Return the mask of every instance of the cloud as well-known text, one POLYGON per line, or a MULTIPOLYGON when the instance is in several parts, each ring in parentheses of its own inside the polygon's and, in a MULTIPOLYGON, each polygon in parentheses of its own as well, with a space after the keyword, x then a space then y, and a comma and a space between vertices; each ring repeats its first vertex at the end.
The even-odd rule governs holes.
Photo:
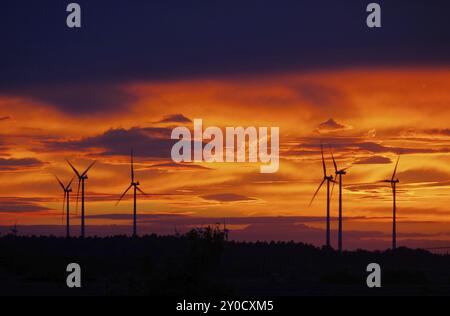
POLYGON ((414 148, 401 147, 391 146, 386 146, 378 143, 370 142, 364 142, 360 143, 354 144, 359 150, 363 150, 375 153, 394 153, 398 155, 401 154, 407 154, 430 153, 446 153, 450 152, 450 148, 439 148, 435 149, 429 148, 422 148, 418 147, 414 148))
POLYGON ((0 119, 0 121, 4 121, 12 119, 11 118, 11 116, 1 116, 0 119))
POLYGON ((333 119, 331 117, 330 119, 322 123, 321 122, 316 130, 316 131, 320 133, 329 133, 343 131, 353 129, 353 127, 339 123, 333 119))
POLYGON ((51 210, 47 207, 45 207, 35 202, 29 200, 25 198, 0 198, 0 213, 20 213, 37 212, 51 210))
POLYGON ((170 168, 179 169, 177 170, 186 169, 195 169, 210 170, 212 169, 204 166, 198 165, 191 163, 183 163, 167 162, 169 163, 154 164, 147 168, 156 169, 162 169, 166 170, 170 168))
POLYGON ((392 163, 392 160, 389 158, 382 156, 370 156, 372 157, 362 158, 361 158, 354 162, 354 164, 388 164, 392 163))
POLYGON ((9 91, 9 93, 20 95, 46 104, 63 112, 73 115, 100 114, 107 115, 125 109, 130 104, 138 99, 117 85, 99 84, 89 84, 53 85, 50 87, 38 86, 26 87, 16 91, 9 91))
POLYGON ((309 138, 301 140, 297 148, 291 148, 287 153, 294 155, 302 154, 304 155, 308 154, 315 155, 320 153, 320 143, 326 148, 329 147, 336 151, 345 152, 354 152, 378 154, 394 153, 395 154, 416 154, 439 153, 450 153, 450 148, 446 147, 438 148, 426 148, 418 147, 412 148, 392 146, 384 145, 381 143, 366 141, 364 139, 357 137, 326 137, 322 138, 309 138))
POLYGON ((103 155, 129 155, 130 148, 133 148, 135 156, 153 158, 170 158, 171 148, 175 141, 170 139, 171 129, 165 128, 153 128, 149 127, 145 128, 134 127, 129 129, 111 129, 99 135, 85 138, 79 140, 57 141, 48 141, 43 144, 50 150, 72 150, 76 151, 83 150, 96 150, 103 155))
POLYGON ((188 118, 185 116, 181 114, 173 114, 175 115, 171 115, 165 116, 161 121, 160 119, 159 123, 191 123, 192 121, 188 118))
MULTIPOLYGON (((63 4, 53 5, 53 0, 42 0, 35 4, 19 1, 8 1, 3 10, 9 14, 3 19, 4 29, 15 30, 19 37, 7 33, 3 38, 3 46, 9 49, 0 51, 1 86, 8 88, 40 83, 51 84, 74 82, 128 82, 133 81, 178 79, 186 77, 252 73, 258 75, 262 72, 284 72, 294 70, 329 69, 343 67, 374 66, 400 64, 448 64, 450 58, 448 43, 442 40, 448 38, 450 30, 443 21, 447 21, 446 12, 450 12, 450 4, 444 0, 435 6, 423 1, 410 6, 385 1, 382 8, 389 13, 389 31, 380 36, 370 34, 363 28, 355 27, 354 21, 360 19, 364 8, 353 1, 344 2, 328 0, 315 2, 291 1, 282 6, 275 1, 260 3, 256 1, 212 1, 207 3, 199 2, 187 7, 181 0, 170 5, 164 2, 140 1, 133 3, 115 1, 108 13, 104 15, 104 6, 102 2, 90 1, 83 3, 83 10, 96 18, 94 23, 86 23, 80 31, 68 40, 66 31, 56 27, 63 4), (306 28, 315 30, 313 35, 309 32, 292 32, 293 29, 302 30, 306 28), (408 6, 408 15, 403 14, 404 6, 408 6), (334 14, 324 14, 323 7, 334 14), (46 35, 47 41, 42 41, 42 34, 46 35), (409 23, 418 19, 423 23, 409 23), (429 34, 441 34, 431 38, 429 34), (140 21, 153 21, 144 24, 140 21), (40 25, 33 28, 28 25, 40 25)), ((71 108, 75 105, 65 98, 71 108)))
MULTIPOLYGON (((171 139, 171 135, 172 129, 164 127, 133 127, 129 129, 118 128, 116 129, 110 129, 99 135, 73 140, 44 140, 40 142, 47 151, 85 151, 92 155, 119 156, 129 156, 131 147, 136 157, 154 159, 171 159, 171 149, 175 143, 183 140, 171 139)), ((195 141, 190 139, 192 152, 192 156, 195 150, 194 145, 195 141)), ((184 140, 186 142, 190 140, 184 140)))
MULTIPOLYGON (((411 169, 403 171, 398 171, 395 177, 399 179, 401 184, 413 185, 415 187, 427 188, 436 187, 445 187, 450 186, 450 174, 446 172, 434 169, 411 169)), ((379 198, 384 199, 384 196, 374 196, 380 193, 379 188, 388 187, 389 184, 377 182, 373 183, 363 183, 347 185, 345 186, 346 190, 354 192, 364 192, 368 194, 375 194, 368 197, 372 199, 379 198)), ((406 190, 404 186, 400 186, 397 190, 406 190)), ((438 211, 433 210, 432 213, 436 214, 438 211)), ((390 178, 391 174, 388 174, 387 177, 390 178)), ((429 215, 430 210, 427 210, 429 215)))
MULTIPOLYGON (((292 224, 301 223, 312 223, 323 222, 323 217, 305 216, 254 216, 232 217, 221 218, 213 217, 205 217, 193 216, 180 213, 161 213, 157 214, 139 214, 139 221, 144 222, 153 222, 162 221, 170 223, 170 225, 176 224, 183 225, 190 225, 213 224, 219 222, 223 223, 225 219, 226 224, 235 225, 266 224, 268 225, 273 224, 281 224, 288 223, 292 224)), ((114 213, 112 214, 108 214, 86 215, 87 218, 118 220, 126 220, 130 219, 132 215, 128 213, 114 213)), ((366 219, 366 217, 347 217, 346 220, 353 220, 366 219)))
POLYGON ((322 108, 327 107, 331 107, 336 100, 344 98, 344 94, 339 90, 327 86, 309 83, 302 83, 297 89, 301 97, 313 105, 318 106, 322 108))
POLYGON ((371 138, 375 138, 377 134, 377 130, 375 129, 370 129, 367 133, 367 137, 371 138))
POLYGON ((446 172, 439 170, 435 169, 415 168, 416 169, 411 169, 404 171, 398 172, 397 176, 401 182, 406 183, 413 183, 434 182, 446 182, 450 179, 450 175, 446 172))
POLYGON ((251 201, 256 199, 252 198, 242 195, 230 193, 226 193, 224 194, 214 194, 203 196, 202 197, 203 199, 213 201, 224 202, 228 202, 247 201, 251 201))
MULTIPOLYGON (((419 131, 419 134, 421 132, 428 135, 433 135, 446 136, 450 136, 450 129, 446 128, 448 129, 430 129, 422 131, 419 131)), ((411 134, 416 135, 418 132, 414 130, 410 132, 413 133, 411 134)))
POLYGON ((19 171, 24 169, 37 168, 41 167, 46 164, 45 163, 35 158, 0 158, 0 171, 13 171, 17 170, 19 171))
MULTIPOLYGON (((160 213, 158 214, 139 214, 138 218, 140 222, 166 221, 176 221, 185 219, 190 218, 184 214, 172 213, 160 213)), ((129 220, 132 216, 132 214, 124 213, 116 213, 112 214, 106 214, 86 215, 87 218, 97 219, 120 220, 129 220)))

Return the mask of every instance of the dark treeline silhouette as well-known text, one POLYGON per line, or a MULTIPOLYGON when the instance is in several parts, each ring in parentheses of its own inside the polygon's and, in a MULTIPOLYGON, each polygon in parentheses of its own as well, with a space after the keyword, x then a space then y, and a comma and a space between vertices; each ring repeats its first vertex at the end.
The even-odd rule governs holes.
POLYGON ((434 255, 426 251, 403 248, 381 252, 357 251, 339 253, 325 247, 321 249, 310 245, 291 242, 241 242, 227 241, 227 233, 218 226, 193 229, 184 235, 170 236, 149 235, 133 238, 118 236, 103 238, 92 237, 86 238, 24 237, 9 235, 0 238, 0 295, 22 294, 35 295, 182 295, 186 296, 209 295, 277 295, 406 294, 450 294, 450 255, 434 255), (66 266, 74 261, 82 266, 82 289, 70 289, 66 287, 66 266), (370 289, 366 287, 367 265, 374 262, 382 266, 382 289, 370 289))

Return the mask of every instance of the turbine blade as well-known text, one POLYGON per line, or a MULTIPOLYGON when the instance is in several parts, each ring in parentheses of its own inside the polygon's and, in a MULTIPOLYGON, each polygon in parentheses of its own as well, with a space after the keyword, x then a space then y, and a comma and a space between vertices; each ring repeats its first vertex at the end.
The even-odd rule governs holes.
POLYGON ((69 190, 74 179, 74 177, 72 177, 72 178, 66 187, 65 190, 69 190))
POLYGON ((330 195, 330 202, 331 204, 331 200, 333 195, 334 188, 336 183, 339 183, 336 181, 332 180, 332 184, 333 183, 330 195))
POLYGON ((81 176, 77 170, 71 163, 67 158, 66 160, 75 173, 78 177, 82 177, 81 176))
POLYGON ((377 181, 377 183, 390 183, 393 181, 389 180, 379 180, 381 181, 377 181))
POLYGON ((116 206, 119 204, 122 199, 133 185, 131 183, 130 185, 125 191, 116 203, 116 206))
POLYGON ((65 188, 61 180, 55 175, 55 177, 58 182, 63 189, 64 191, 65 188))
POLYGON ((341 169, 341 171, 345 171, 351 168, 353 166, 348 166, 350 167, 347 167, 343 169, 341 169))
POLYGON ((338 170, 336 162, 332 151, 330 150, 333 163, 335 170, 336 174, 338 171, 338 170))
POLYGON ((310 207, 320 189, 326 180, 327 179, 323 179, 319 186, 315 192, 309 204, 310 207))
POLYGON ((324 177, 326 177, 326 168, 324 156, 323 150, 323 146, 321 143, 321 150, 322 162, 324 177))
POLYGON ((399 155, 397 160, 393 174, 391 180, 393 181, 395 177, 399 161, 400 157, 400 155, 399 155))
POLYGON ((138 187, 135 188, 141 193, 145 195, 149 195, 146 193, 138 187))
POLYGON ((96 162, 97 161, 93 161, 88 167, 82 174, 81 176, 83 176, 87 174, 87 173, 92 167, 96 162))
POLYGON ((133 154, 133 149, 131 149, 131 181, 134 182, 134 169, 133 154))

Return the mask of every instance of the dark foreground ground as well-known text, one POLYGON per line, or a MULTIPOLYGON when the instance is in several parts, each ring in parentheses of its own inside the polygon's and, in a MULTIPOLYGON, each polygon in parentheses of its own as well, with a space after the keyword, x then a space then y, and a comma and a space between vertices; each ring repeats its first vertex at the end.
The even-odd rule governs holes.
POLYGON ((285 295, 450 295, 450 256, 434 255, 425 251, 402 248, 396 251, 376 252, 358 251, 341 254, 331 251, 297 243, 241 243, 224 241, 223 235, 200 231, 177 237, 173 236, 161 237, 152 235, 133 239, 124 237, 73 239, 46 237, 28 237, 6 236, 0 238, 0 295, 159 295, 208 296, 247 295, 263 296, 285 295), (80 263, 82 270, 82 289, 69 289, 66 285, 66 265, 72 262, 80 263), (382 266, 382 289, 370 289, 366 287, 367 265, 374 262, 382 266))

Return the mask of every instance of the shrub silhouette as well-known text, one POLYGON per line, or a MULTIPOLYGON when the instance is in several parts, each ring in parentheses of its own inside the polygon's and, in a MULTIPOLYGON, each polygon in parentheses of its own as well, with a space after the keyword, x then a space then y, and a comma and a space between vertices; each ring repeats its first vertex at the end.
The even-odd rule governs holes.
POLYGON ((189 242, 190 253, 192 257, 202 269, 211 269, 217 267, 224 249, 225 237, 225 233, 220 229, 219 225, 213 226, 215 227, 208 226, 204 228, 199 228, 193 229, 186 233, 186 237, 189 242))

